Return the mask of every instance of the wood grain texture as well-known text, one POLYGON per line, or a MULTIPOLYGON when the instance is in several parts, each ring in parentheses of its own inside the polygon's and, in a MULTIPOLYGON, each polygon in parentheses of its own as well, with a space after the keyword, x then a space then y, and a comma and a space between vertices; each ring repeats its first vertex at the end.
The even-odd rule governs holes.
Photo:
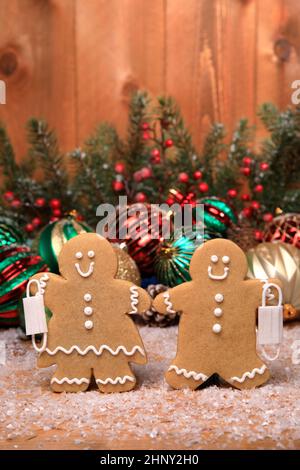
POLYGON ((26 148, 24 125, 29 116, 43 116, 57 129, 63 150, 69 150, 82 143, 98 122, 104 120, 113 122, 121 133, 125 132, 130 93, 139 88, 146 88, 154 95, 165 93, 173 95, 180 105, 197 144, 201 146, 205 134, 213 121, 223 121, 231 134, 239 117, 247 116, 252 123, 256 121, 255 112, 259 104, 270 100, 282 108, 291 103, 291 83, 300 77, 300 2, 295 0, 167 0, 26 0, 0 0, 0 79, 5 80, 7 87, 7 104, 0 106, 0 119, 6 123, 20 159, 26 148))
POLYGON ((15 147, 19 159, 26 150, 24 125, 29 117, 33 116, 44 117, 56 128, 63 147, 74 144, 75 136, 75 128, 74 59, 74 40, 73 25, 74 15, 73 0, 54 1, 24 0, 1 0, 0 5, 0 78, 7 83, 7 104, 0 107, 0 119, 5 122, 15 147))

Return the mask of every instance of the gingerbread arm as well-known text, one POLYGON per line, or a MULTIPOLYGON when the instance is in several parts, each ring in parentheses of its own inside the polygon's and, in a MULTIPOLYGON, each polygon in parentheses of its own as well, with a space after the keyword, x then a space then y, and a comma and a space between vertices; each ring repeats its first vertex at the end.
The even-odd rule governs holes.
POLYGON ((185 283, 180 285, 166 291, 160 294, 154 299, 153 304, 153 308, 161 314, 166 314, 172 312, 170 311, 175 311, 180 312, 184 310, 184 306, 188 304, 188 301, 190 289, 190 283, 185 283))
POLYGON ((130 314, 143 312, 147 310, 151 307, 151 298, 145 290, 130 282, 123 280, 118 279, 113 281, 116 290, 116 294, 118 298, 122 303, 124 307, 124 312, 130 314))
MULTIPOLYGON (((39 273, 33 276, 30 280, 34 279, 39 281, 43 293, 45 306, 52 310, 52 301, 56 302, 56 299, 60 297, 63 293, 62 289, 66 286, 67 281, 62 277, 58 275, 46 272, 42 273, 39 273)), ((30 285, 30 292, 33 296, 37 291, 37 286, 35 282, 30 285)))

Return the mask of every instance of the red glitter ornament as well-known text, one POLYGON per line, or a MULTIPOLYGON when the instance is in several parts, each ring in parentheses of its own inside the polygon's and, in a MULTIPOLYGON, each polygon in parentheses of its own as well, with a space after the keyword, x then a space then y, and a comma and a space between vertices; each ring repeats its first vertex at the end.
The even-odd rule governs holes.
POLYGON ((263 238, 264 241, 275 242, 281 242, 288 243, 295 246, 300 249, 300 214, 296 213, 289 213, 285 214, 282 214, 274 218, 266 227, 264 231, 263 238))

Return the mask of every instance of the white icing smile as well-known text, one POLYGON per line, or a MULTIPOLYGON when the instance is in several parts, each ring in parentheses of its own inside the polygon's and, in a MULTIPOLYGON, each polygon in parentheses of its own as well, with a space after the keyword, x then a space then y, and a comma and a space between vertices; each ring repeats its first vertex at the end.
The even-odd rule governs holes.
POLYGON ((82 271, 79 263, 75 263, 75 267, 77 271, 80 276, 86 278, 90 276, 93 272, 94 268, 94 262, 91 262, 87 271, 85 272, 82 271))
POLYGON ((229 273, 229 267, 224 267, 224 271, 222 275, 216 275, 212 273, 212 269, 213 269, 211 265, 209 265, 208 268, 208 275, 210 279, 217 280, 222 280, 226 279, 229 273))

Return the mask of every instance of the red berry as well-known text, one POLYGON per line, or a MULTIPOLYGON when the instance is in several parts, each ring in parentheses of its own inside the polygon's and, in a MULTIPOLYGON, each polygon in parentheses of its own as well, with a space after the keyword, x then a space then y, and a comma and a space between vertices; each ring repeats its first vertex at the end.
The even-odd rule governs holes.
POLYGON ((14 198, 14 193, 11 191, 7 191, 3 194, 3 197, 7 202, 11 202, 14 198))
POLYGON ((166 148, 172 147, 173 145, 173 140, 169 138, 169 139, 166 140, 164 144, 166 148))
POLYGON ((34 206, 41 208, 45 206, 46 202, 45 198, 39 197, 41 198, 38 198, 36 199, 34 204, 36 205, 34 206))
POLYGON ((53 209, 52 213, 54 217, 58 217, 58 219, 61 215, 61 210, 59 209, 53 209))
POLYGON ((249 201, 250 199, 250 195, 246 193, 245 193, 241 195, 241 200, 244 201, 249 201))
POLYGON ((242 215, 247 218, 250 218, 252 215, 252 211, 251 207, 245 207, 242 211, 242 215))
POLYGON ((264 187, 262 186, 264 185, 259 184, 255 186, 254 189, 255 192, 259 193, 263 192, 264 187))
POLYGON ((142 175, 140 170, 138 171, 136 171, 133 175, 133 177, 136 182, 140 182, 142 179, 142 175))
POLYGON ((160 153, 159 149, 155 148, 151 151, 151 155, 154 157, 160 157, 160 153))
POLYGON ((15 209, 19 209, 22 205, 21 201, 18 199, 14 199, 11 203, 11 207, 15 209))
POLYGON ((149 140, 150 139, 150 135, 149 132, 145 131, 144 131, 142 135, 143 139, 145 140, 149 140))
POLYGON ((200 170, 196 170, 193 175, 193 177, 196 181, 197 180, 201 179, 203 175, 202 176, 202 172, 200 170))
POLYGON ((265 213, 263 216, 263 218, 264 222, 268 223, 272 221, 273 220, 273 216, 272 213, 265 213))
POLYGON ((39 217, 35 217, 34 219, 33 217, 31 224, 32 222, 32 225, 36 228, 40 226, 42 222, 40 218, 39 217))
POLYGON ((55 198, 50 200, 49 204, 52 210, 57 209, 61 207, 61 203, 60 199, 57 199, 55 198))
POLYGON ((125 170, 125 164, 121 162, 118 162, 116 163, 114 168, 116 173, 123 174, 125 170))
POLYGON ((237 195, 237 190, 233 188, 234 189, 230 189, 227 191, 227 195, 231 198, 235 198, 237 195))
POLYGON ((145 167, 140 170, 142 180, 143 179, 147 179, 152 177, 153 176, 152 169, 148 167, 145 167))
POLYGON ((147 197, 146 196, 143 192, 138 192, 135 196, 135 198, 134 198, 136 202, 142 203, 146 201, 147 197))
POLYGON ((260 203, 257 201, 252 201, 251 205, 252 209, 257 210, 260 208, 260 203))
POLYGON ((32 223, 28 223, 27 225, 26 223, 25 230, 25 231, 29 233, 34 231, 34 227, 35 228, 33 224, 32 223))
POLYGON ((267 162, 264 162, 260 163, 260 169, 263 171, 267 171, 269 168, 269 164, 267 162))
POLYGON ((144 131, 148 130, 150 126, 149 127, 149 123, 145 122, 143 123, 142 123, 141 127, 144 131))
POLYGON ((119 192, 123 190, 124 188, 124 183, 121 181, 114 181, 113 183, 113 187, 114 191, 119 192))
POLYGON ((261 241, 263 238, 263 232, 260 230, 255 230, 254 232, 254 236, 256 241, 261 241))
POLYGON ((248 166, 251 165, 252 161, 253 160, 249 157, 244 157, 243 160, 244 165, 248 166))
POLYGON ((200 192, 204 193, 208 191, 209 189, 209 187, 207 183, 205 182, 201 182, 198 186, 198 187, 200 191, 200 192))
POLYGON ((168 204, 170 206, 174 203, 174 199, 170 197, 168 199, 167 197, 166 204, 168 204))
POLYGON ((181 172, 178 177, 178 181, 182 183, 187 183, 189 180, 189 175, 187 173, 183 172, 181 172))
POLYGON ((240 171, 241 171, 241 173, 245 176, 249 176, 251 172, 251 169, 248 167, 242 167, 240 171))

